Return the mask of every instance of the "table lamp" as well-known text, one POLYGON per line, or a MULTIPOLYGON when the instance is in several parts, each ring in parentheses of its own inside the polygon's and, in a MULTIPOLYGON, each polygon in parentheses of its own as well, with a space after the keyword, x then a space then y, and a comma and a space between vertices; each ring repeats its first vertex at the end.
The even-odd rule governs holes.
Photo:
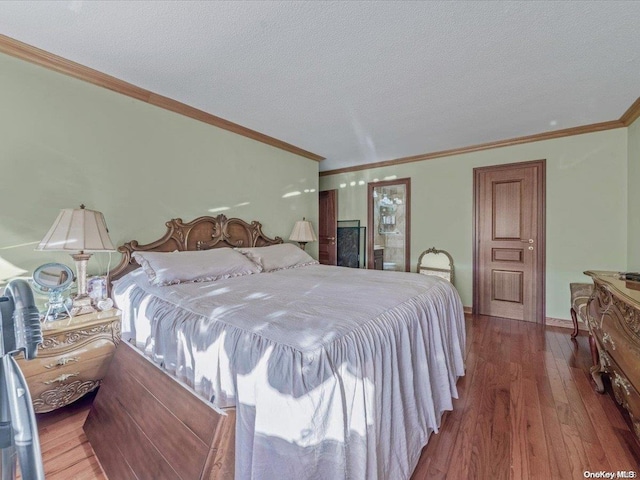
POLYGON ((307 242, 316 241, 317 239, 310 221, 306 221, 304 217, 302 221, 296 221, 291 234, 289 240, 298 242, 301 249, 304 250, 307 242))
POLYGON ((79 209, 65 209, 61 210, 55 222, 36 249, 39 250, 77 252, 70 254, 76 263, 77 293, 73 300, 71 311, 72 316, 92 313, 96 311, 87 292, 87 279, 86 270, 88 261, 93 252, 102 252, 115 251, 115 248, 109 237, 107 227, 102 212, 87 209, 82 204, 79 209))

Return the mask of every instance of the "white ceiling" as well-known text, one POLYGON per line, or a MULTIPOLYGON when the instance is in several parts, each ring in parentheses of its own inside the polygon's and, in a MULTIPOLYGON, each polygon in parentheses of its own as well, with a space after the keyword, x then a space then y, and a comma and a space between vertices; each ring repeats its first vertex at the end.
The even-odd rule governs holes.
POLYGON ((472 145, 619 118, 640 94, 640 2, 533 1, 505 2, 313 1, 309 2, 103 1, 0 1, 0 33, 14 38, 326 157, 320 164, 321 171, 472 145))

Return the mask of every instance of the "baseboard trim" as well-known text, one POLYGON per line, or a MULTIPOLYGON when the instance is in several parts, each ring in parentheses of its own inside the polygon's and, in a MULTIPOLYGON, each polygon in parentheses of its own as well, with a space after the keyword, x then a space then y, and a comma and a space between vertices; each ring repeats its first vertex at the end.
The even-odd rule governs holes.
MULTIPOLYGON (((573 321, 568 319, 561 319, 550 317, 545 317, 545 326, 564 328, 574 330, 573 321)), ((580 331, 589 332, 586 324, 581 321, 578 322, 578 327, 580 331)), ((463 309, 465 315, 472 315, 472 306, 464 306, 463 309)))
MULTIPOLYGON (((572 320, 561 319, 550 317, 546 317, 545 322, 546 326, 556 327, 569 329, 573 330, 574 326, 572 320)), ((580 321, 578 323, 578 327, 580 331, 588 331, 587 325, 580 321)))

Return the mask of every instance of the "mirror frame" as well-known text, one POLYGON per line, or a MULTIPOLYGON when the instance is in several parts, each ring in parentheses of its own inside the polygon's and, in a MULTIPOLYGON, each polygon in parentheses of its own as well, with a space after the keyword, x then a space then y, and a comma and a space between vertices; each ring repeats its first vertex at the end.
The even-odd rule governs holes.
POLYGON ((405 231, 405 261, 404 272, 410 272, 410 263, 411 213, 411 180, 409 177, 385 181, 369 182, 367 192, 367 206, 368 210, 367 231, 367 269, 374 269, 374 248, 375 230, 373 192, 376 187, 390 187, 400 185, 405 187, 406 224, 405 231))
POLYGON ((444 269, 430 268, 424 268, 432 271, 446 272, 450 272, 450 283, 454 284, 454 273, 455 271, 454 266, 454 262, 452 257, 447 251, 443 250, 439 250, 434 247, 427 250, 423 251, 420 255, 418 259, 416 272, 420 274, 421 272, 421 263, 424 256, 428 254, 442 254, 446 255, 449 261, 449 270, 444 269))
POLYGON ((33 273, 32 278, 33 283, 36 285, 38 290, 42 292, 47 293, 54 291, 58 291, 61 292, 71 287, 74 281, 74 275, 72 269, 68 266, 64 264, 55 262, 44 264, 36 268, 33 273), (36 275, 43 270, 54 266, 59 268, 64 271, 68 274, 68 279, 62 284, 58 285, 54 287, 46 286, 42 284, 36 280, 36 275))

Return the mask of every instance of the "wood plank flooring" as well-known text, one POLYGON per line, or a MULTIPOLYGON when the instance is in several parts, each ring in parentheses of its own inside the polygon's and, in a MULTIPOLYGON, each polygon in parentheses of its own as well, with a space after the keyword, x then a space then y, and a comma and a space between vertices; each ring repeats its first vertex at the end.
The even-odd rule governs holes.
POLYGON ((68 406, 49 413, 36 415, 46 480, 107 480, 82 429, 96 392, 87 395, 78 401, 68 406))
MULTIPOLYGON (((459 397, 454 403, 454 410, 444 415, 440 432, 432 437, 424 450, 411 480, 440 479, 574 479, 582 478, 585 471, 604 471, 634 470, 640 474, 640 449, 623 414, 611 396, 596 394, 589 374, 591 362, 587 337, 582 335, 572 342, 569 330, 483 316, 468 316, 467 321, 467 347, 466 376, 458 381, 459 397)), ((90 395, 72 405, 54 412, 37 416, 47 480, 106 479, 81 428, 94 398, 90 395)))
POLYGON ((572 342, 569 330, 491 317, 475 316, 467 318, 467 346, 466 375, 458 383, 460 398, 454 402, 454 410, 445 414, 440 433, 432 436, 421 457, 412 479, 524 479, 555 478, 559 479, 584 478, 584 472, 633 470, 640 474, 640 449, 621 410, 610 395, 595 394, 589 371, 591 360, 587 336, 583 334, 572 342))

